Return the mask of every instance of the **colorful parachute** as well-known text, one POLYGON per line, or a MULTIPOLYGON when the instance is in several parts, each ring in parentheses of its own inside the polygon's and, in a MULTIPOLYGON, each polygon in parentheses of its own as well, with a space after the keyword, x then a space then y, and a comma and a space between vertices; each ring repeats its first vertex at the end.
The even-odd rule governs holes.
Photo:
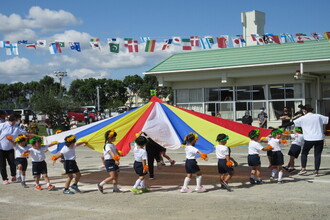
MULTIPOLYGON (((156 142, 165 148, 176 149, 180 147, 185 135, 191 132, 197 133, 199 137, 196 147, 203 152, 208 153, 212 152, 217 143, 216 138, 218 134, 223 133, 227 134, 230 138, 227 142, 227 146, 232 147, 247 144, 250 140, 247 133, 256 127, 200 113, 166 104, 156 97, 153 97, 147 104, 119 115, 115 117, 96 122, 76 129, 67 131, 51 136, 45 137, 44 142, 46 145, 54 141, 61 142, 57 145, 49 148, 52 153, 59 151, 64 145, 63 141, 65 137, 71 134, 75 134, 78 141, 84 141, 88 142, 88 146, 96 151, 103 152, 103 149, 105 140, 104 135, 106 131, 113 129, 117 132, 117 136, 115 144, 118 149, 125 155, 130 151, 132 142, 133 142, 138 132, 143 131, 156 142)), ((261 137, 265 137, 270 134, 270 129, 260 129, 261 137)))

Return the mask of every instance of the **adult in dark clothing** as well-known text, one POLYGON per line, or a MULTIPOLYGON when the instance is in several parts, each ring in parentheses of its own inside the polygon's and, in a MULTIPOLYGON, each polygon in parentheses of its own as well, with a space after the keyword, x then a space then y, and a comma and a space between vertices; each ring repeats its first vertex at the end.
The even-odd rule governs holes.
POLYGON ((158 164, 159 161, 160 163, 160 154, 161 146, 157 143, 154 141, 143 132, 142 134, 147 137, 148 141, 147 145, 146 143, 147 159, 149 170, 149 178, 154 178, 154 160, 156 160, 158 164))
POLYGON ((70 130, 70 122, 67 116, 65 116, 61 119, 60 124, 60 130, 65 131, 70 130))
POLYGON ((284 126, 289 123, 291 119, 291 114, 288 110, 287 107, 284 107, 283 112, 280 117, 280 118, 282 121, 282 125, 281 127, 285 130, 290 130, 291 126, 284 126))
POLYGON ((246 111, 244 116, 242 118, 242 122, 243 124, 252 125, 253 120, 252 117, 253 116, 250 116, 248 111, 246 111))

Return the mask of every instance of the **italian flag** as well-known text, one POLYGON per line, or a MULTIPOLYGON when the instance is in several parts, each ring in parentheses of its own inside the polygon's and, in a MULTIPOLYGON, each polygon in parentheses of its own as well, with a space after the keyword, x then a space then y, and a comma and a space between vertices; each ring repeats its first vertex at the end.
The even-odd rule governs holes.
POLYGON ((182 49, 185 50, 192 50, 192 45, 191 47, 190 39, 182 39, 182 49))
POLYGON ((147 40, 146 43, 145 52, 154 52, 156 41, 157 40, 147 40))

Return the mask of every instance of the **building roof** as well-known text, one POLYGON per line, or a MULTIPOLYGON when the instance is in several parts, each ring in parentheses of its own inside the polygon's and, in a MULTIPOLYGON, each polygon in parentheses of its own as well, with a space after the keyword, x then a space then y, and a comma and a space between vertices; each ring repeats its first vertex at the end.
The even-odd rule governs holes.
POLYGON ((309 40, 304 43, 287 43, 279 45, 275 44, 252 46, 237 48, 232 48, 208 50, 179 53, 174 54, 146 72, 150 74, 155 73, 182 71, 189 71, 205 69, 224 68, 251 66, 263 64, 269 64, 297 62, 301 62, 315 60, 330 60, 330 42, 326 40, 314 41, 309 40))

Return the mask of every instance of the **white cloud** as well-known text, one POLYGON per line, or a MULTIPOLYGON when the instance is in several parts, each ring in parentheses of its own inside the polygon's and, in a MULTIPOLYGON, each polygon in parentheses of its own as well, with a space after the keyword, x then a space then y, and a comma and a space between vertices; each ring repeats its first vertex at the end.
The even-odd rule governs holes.
POLYGON ((5 35, 4 36, 4 40, 8 40, 12 42, 20 40, 28 40, 32 42, 31 40, 35 40, 37 37, 37 35, 33 30, 25 28, 26 29, 21 29, 17 31, 11 32, 5 35))

